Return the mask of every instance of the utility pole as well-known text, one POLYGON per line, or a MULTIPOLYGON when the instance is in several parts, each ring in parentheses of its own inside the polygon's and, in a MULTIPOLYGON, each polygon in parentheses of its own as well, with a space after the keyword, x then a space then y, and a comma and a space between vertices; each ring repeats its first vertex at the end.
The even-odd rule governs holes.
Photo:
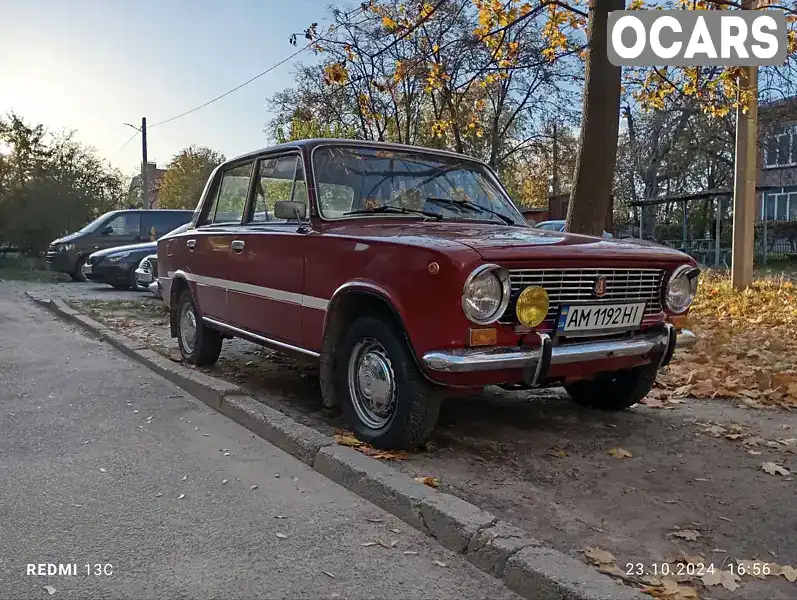
POLYGON ((147 140, 146 117, 142 117, 141 123, 142 145, 142 167, 141 171, 142 183, 143 208, 150 209, 151 207, 149 199, 148 178, 147 140))
POLYGON ((142 161, 141 165, 142 201, 142 208, 147 209, 151 208, 149 201, 148 184, 148 169, 147 146, 147 131, 146 118, 142 117, 140 128, 128 123, 122 123, 125 125, 137 131, 142 134, 142 161))
MULTIPOLYGON (((746 66, 741 68, 741 74, 738 80, 739 98, 744 92, 750 100, 745 112, 741 106, 737 107, 736 122, 735 161, 733 212, 732 276, 732 283, 735 288, 742 289, 749 287, 752 283, 753 275, 753 260, 756 178, 758 102, 758 67, 746 66)), ((743 0, 743 9, 757 9, 758 0, 743 0)))
POLYGON ((552 149, 552 195, 555 197, 559 195, 558 166, 558 150, 557 127, 557 122, 553 122, 552 149))

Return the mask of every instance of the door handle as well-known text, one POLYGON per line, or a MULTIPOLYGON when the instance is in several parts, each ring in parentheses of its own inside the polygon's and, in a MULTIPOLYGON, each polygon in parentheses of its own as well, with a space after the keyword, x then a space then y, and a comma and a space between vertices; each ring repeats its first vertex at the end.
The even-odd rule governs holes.
POLYGON ((241 240, 235 240, 231 242, 231 249, 237 253, 241 253, 244 249, 245 245, 245 242, 241 240))
POLYGON ((186 242, 187 248, 188 246, 189 251, 193 251, 195 249, 196 245, 196 240, 194 239, 190 239, 186 242))

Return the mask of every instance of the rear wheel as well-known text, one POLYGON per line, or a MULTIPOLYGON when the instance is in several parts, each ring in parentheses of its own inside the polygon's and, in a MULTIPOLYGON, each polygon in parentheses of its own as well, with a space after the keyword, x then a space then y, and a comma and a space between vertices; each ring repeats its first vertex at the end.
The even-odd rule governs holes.
POLYGON ((74 269, 70 276, 73 281, 80 282, 84 282, 88 280, 82 269, 88 257, 82 256, 78 258, 74 269))
POLYGON ((368 316, 357 319, 348 329, 335 349, 337 357, 334 376, 337 395, 341 402, 344 416, 358 438, 377 447, 385 449, 411 449, 423 443, 431 433, 438 418, 441 397, 419 372, 407 343, 398 328, 385 319, 368 316))
POLYGON ((184 290, 178 304, 178 343, 180 351, 185 361, 190 364, 200 366, 206 366, 215 363, 218 359, 221 351, 222 337, 219 332, 206 326, 199 317, 190 291, 184 290))
POLYGON ((625 409, 641 401, 652 389, 657 372, 657 365, 651 364, 624 371, 602 374, 593 380, 580 381, 564 387, 572 399, 578 404, 586 407, 610 411, 617 411, 625 409))

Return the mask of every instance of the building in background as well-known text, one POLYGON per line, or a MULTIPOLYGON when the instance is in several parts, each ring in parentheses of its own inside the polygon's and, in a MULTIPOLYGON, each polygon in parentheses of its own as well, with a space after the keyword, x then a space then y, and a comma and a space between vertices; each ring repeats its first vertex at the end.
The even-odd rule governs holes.
POLYGON ((159 169, 154 161, 147 164, 148 186, 148 194, 147 203, 143 202, 142 195, 142 187, 141 174, 136 175, 132 178, 128 194, 130 204, 143 208, 155 209, 158 208, 158 194, 162 178, 166 171, 165 169, 159 169))
POLYGON ((797 221, 797 97, 791 97, 777 101, 761 104, 759 108, 759 141, 757 187, 764 190, 758 197, 757 219, 764 221, 797 221))

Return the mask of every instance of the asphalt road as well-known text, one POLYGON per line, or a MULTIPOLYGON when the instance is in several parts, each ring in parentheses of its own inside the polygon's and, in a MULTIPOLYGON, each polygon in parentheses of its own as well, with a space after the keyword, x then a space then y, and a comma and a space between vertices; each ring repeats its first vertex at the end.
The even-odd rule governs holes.
POLYGON ((331 482, 106 345, 89 338, 21 298, 19 286, 0 282, 0 598, 516 598, 499 583, 390 515, 331 482), (78 575, 27 575, 29 564, 77 565, 78 575), (390 547, 364 544, 381 539, 390 547))

